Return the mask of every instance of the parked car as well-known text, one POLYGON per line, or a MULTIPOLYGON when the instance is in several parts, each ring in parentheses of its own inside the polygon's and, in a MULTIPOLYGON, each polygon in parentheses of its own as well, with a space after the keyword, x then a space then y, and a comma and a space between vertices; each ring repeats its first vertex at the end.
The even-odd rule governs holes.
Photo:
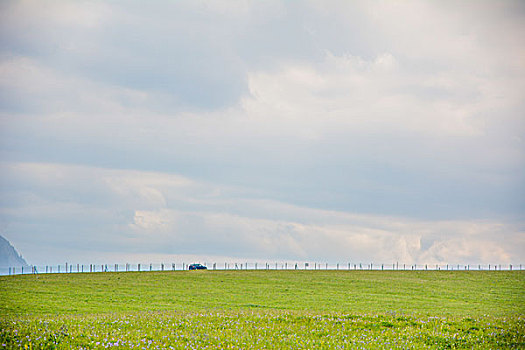
POLYGON ((189 266, 189 270, 206 270, 207 268, 206 266, 199 264, 192 264, 190 265, 189 266))

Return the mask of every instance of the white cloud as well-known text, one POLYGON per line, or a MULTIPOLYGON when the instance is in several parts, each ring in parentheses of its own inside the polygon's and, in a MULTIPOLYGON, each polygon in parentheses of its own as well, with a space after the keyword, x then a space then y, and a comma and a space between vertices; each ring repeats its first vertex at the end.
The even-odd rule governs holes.
POLYGON ((88 240, 93 250, 112 249, 123 254, 184 250, 224 256, 233 254, 306 257, 418 261, 514 261, 523 249, 523 173, 525 169, 523 99, 525 84, 523 4, 516 2, 419 3, 312 1, 307 3, 238 1, 234 3, 190 1, 150 3, 50 2, 21 1, 4 3, 0 22, 3 46, 0 62, 0 155, 3 159, 0 194, 7 235, 33 253, 42 242, 61 242, 73 249, 88 240))
MULTIPOLYGON (((98 250, 119 252, 116 256, 133 253, 213 256, 218 254, 245 259, 289 259, 301 261, 318 260, 337 262, 365 262, 388 263, 399 261, 407 264, 440 263, 506 263, 518 261, 523 250, 524 234, 517 226, 495 221, 464 220, 446 221, 433 221, 315 209, 255 198, 241 189, 224 188, 188 179, 178 175, 51 164, 4 164, 2 168, 9 178, 23 179, 23 183, 30 186, 34 204, 30 203, 21 188, 14 187, 11 199, 20 200, 12 209, 3 204, 2 215, 10 224, 5 234, 24 250, 25 257, 37 256, 37 263, 45 263, 40 252, 42 244, 52 246, 64 240, 64 236, 37 229, 37 233, 31 230, 44 220, 54 226, 69 229, 76 223, 84 225, 67 235, 66 241, 81 241, 82 245, 70 248, 91 251, 96 258, 98 250), (92 195, 100 200, 101 194, 110 190, 111 196, 94 205, 81 197, 63 197, 72 192, 70 187, 81 187, 86 190, 99 192, 92 195), (112 216, 114 206, 119 208, 121 215, 112 216), (32 244, 35 234, 41 235, 36 246, 32 244), (93 235, 94 230, 100 230, 100 234, 93 235), (114 183, 120 183, 116 192, 114 183)), ((71 259, 65 251, 63 259, 71 259)))

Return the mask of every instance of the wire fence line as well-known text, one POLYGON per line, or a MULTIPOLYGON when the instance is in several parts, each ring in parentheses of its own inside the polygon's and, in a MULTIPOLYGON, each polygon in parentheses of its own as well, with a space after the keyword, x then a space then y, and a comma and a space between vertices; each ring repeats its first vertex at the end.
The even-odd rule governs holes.
MULTIPOLYGON (((525 265, 521 264, 402 264, 398 262, 386 264, 341 263, 332 264, 326 263, 310 262, 292 263, 286 262, 262 263, 254 262, 234 263, 230 262, 218 263, 209 263, 204 262, 204 266, 211 270, 345 270, 350 271, 354 270, 393 271, 420 271, 424 270, 443 271, 521 271, 525 265)), ((183 263, 154 263, 144 264, 140 263, 110 264, 76 264, 66 263, 61 265, 29 266, 15 266, 1 269, 0 274, 4 275, 66 273, 123 272, 170 271, 179 271, 188 270, 191 264, 183 263)))

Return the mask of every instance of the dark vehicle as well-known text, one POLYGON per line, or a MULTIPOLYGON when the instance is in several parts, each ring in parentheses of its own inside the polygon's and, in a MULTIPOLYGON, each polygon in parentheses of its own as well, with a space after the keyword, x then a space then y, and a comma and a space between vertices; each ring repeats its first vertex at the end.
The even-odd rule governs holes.
POLYGON ((189 270, 206 270, 207 268, 207 267, 200 264, 192 264, 190 265, 189 266, 189 270))

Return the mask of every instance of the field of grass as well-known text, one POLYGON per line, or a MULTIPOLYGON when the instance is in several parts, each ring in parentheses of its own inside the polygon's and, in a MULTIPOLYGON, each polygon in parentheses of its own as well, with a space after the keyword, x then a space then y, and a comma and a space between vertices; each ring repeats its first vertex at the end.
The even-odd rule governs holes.
POLYGON ((244 271, 194 271, 63 274, 8 276, 0 277, 0 348, 85 349, 165 349, 234 348, 238 349, 387 348, 525 348, 525 272, 496 271, 316 271, 250 270, 244 271))

